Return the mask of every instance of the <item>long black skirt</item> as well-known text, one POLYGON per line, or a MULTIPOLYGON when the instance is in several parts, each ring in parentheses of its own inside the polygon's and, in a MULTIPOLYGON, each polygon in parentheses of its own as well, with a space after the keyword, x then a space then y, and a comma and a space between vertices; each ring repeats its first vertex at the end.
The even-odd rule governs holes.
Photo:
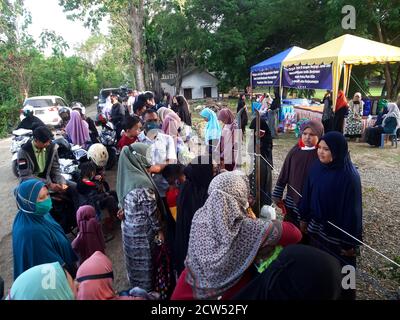
POLYGON ((366 142, 371 145, 374 146, 380 146, 381 140, 381 135, 384 131, 383 127, 379 126, 375 127, 371 127, 366 129, 365 138, 366 142))

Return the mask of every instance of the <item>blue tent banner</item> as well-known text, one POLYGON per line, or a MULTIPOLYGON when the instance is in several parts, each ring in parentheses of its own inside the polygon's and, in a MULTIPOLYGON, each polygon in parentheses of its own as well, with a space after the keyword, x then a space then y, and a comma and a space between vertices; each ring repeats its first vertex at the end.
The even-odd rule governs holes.
POLYGON ((279 86, 280 74, 280 69, 278 68, 274 68, 272 69, 264 70, 256 72, 252 72, 252 85, 253 87, 262 86, 279 86))
POLYGON ((255 65, 250 68, 251 74, 251 83, 253 88, 258 86, 273 87, 280 87, 280 73, 282 62, 286 59, 291 57, 302 53, 307 50, 294 46, 267 59, 255 65))
POLYGON ((282 86, 285 87, 301 89, 323 89, 332 90, 332 64, 322 64, 320 65, 296 65, 285 67, 283 68, 282 77, 282 86))

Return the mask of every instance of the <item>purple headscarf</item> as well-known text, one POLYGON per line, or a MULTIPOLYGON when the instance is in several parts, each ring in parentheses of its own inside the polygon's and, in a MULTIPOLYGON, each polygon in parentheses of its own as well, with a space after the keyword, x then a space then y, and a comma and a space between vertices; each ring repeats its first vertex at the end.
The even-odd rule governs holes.
POLYGON ((73 144, 75 145, 79 145, 85 147, 87 142, 90 141, 89 128, 88 123, 84 120, 81 117, 80 113, 77 111, 72 111, 70 120, 67 125, 65 129, 73 144))
POLYGON ((96 219, 96 213, 94 207, 86 205, 79 208, 76 214, 79 230, 77 237, 73 240, 72 245, 75 252, 79 257, 79 263, 81 264, 87 259, 95 252, 98 251, 105 252, 105 244, 103 235, 100 223, 96 219))

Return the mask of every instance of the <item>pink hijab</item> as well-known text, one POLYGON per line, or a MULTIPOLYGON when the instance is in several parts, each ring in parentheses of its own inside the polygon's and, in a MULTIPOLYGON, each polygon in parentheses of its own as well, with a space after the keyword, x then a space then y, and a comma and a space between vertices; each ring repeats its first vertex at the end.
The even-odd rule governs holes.
POLYGON ((73 144, 76 145, 81 145, 79 146, 85 147, 87 142, 90 141, 89 128, 88 123, 84 120, 82 119, 80 114, 79 112, 75 110, 71 112, 71 118, 67 125, 65 129, 73 144))
POLYGON ((106 255, 99 251, 96 251, 93 255, 84 262, 79 268, 77 272, 76 279, 79 283, 77 298, 77 300, 137 300, 139 299, 127 296, 119 297, 113 288, 113 275, 112 262, 106 255))
POLYGON ((76 215, 79 231, 77 237, 73 240, 72 245, 73 249, 79 257, 79 263, 81 264, 87 259, 95 252, 98 251, 105 252, 105 245, 104 238, 101 227, 100 223, 96 219, 96 215, 95 210, 92 206, 86 205, 80 207, 77 212, 76 215))
POLYGON ((167 134, 173 137, 178 137, 179 135, 178 129, 180 128, 181 124, 181 120, 177 114, 175 113, 170 113, 164 118, 162 126, 162 131, 166 134, 167 134))
POLYGON ((218 120, 223 122, 224 126, 222 130, 220 145, 221 159, 224 159, 225 163, 233 166, 235 164, 235 160, 237 156, 237 146, 235 146, 236 141, 235 136, 235 130, 238 129, 237 123, 234 115, 232 111, 227 108, 222 108, 218 113, 218 120))

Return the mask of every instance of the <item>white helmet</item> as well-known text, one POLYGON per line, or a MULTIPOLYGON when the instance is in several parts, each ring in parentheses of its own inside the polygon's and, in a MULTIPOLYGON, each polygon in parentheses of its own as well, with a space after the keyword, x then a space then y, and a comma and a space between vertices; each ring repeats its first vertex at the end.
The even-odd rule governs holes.
POLYGON ((30 105, 29 106, 28 104, 24 106, 22 110, 22 111, 24 115, 24 116, 28 116, 30 114, 34 114, 34 107, 30 105))
POLYGON ((83 115, 87 114, 86 113, 86 109, 83 105, 82 103, 78 102, 72 102, 71 105, 71 109, 74 110, 80 110, 83 115))
POLYGON ((87 158, 92 160, 98 167, 105 167, 107 163, 109 156, 106 148, 103 144, 97 143, 92 145, 91 145, 87 153, 87 158))

